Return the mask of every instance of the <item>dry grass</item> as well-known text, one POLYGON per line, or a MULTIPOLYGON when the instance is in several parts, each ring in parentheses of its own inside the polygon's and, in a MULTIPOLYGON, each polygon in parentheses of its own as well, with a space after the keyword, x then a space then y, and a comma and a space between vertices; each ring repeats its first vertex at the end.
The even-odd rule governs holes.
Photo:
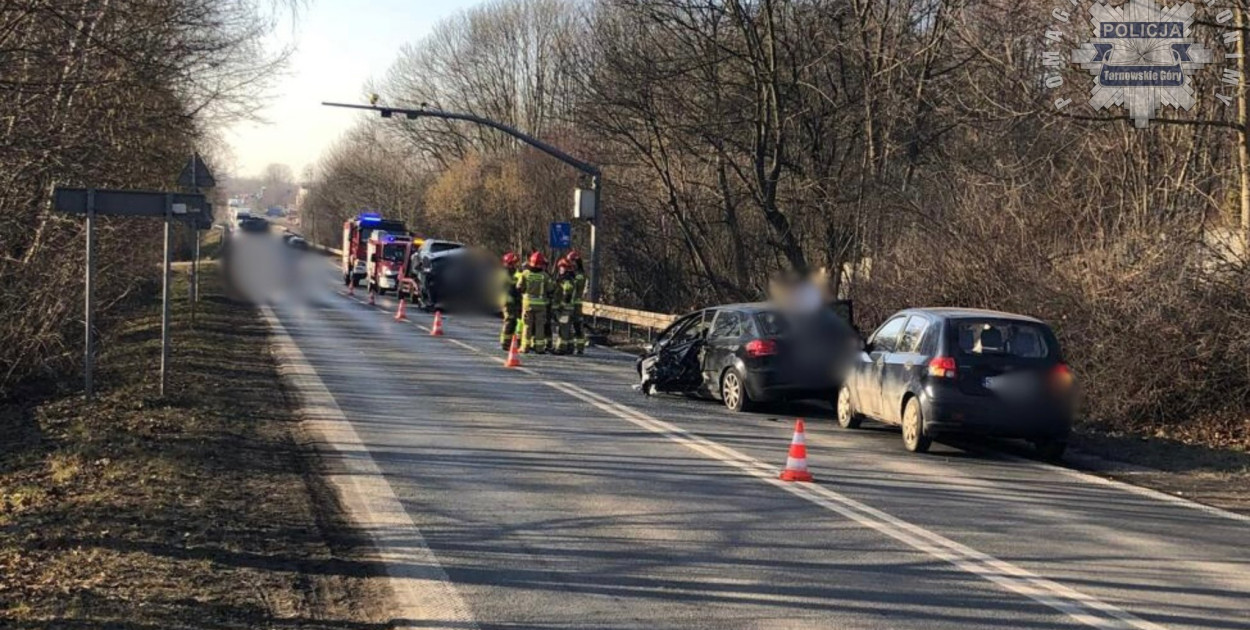
POLYGON ((267 346, 266 332, 253 308, 222 299, 216 277, 206 281, 197 330, 185 326, 185 302, 178 303, 171 396, 163 400, 156 395, 159 358, 159 305, 150 302, 135 311, 128 326, 101 355, 101 397, 90 406, 77 397, 32 397, 0 409, 0 552, 0 625, 9 628, 251 628, 276 626, 373 628, 383 607, 371 563, 359 560, 365 552, 345 534, 330 494, 318 481, 298 444, 298 426, 285 398, 267 346))

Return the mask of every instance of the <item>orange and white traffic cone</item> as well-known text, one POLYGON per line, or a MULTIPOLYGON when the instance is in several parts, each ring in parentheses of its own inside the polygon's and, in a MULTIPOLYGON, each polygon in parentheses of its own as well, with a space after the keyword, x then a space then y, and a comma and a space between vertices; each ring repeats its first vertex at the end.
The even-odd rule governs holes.
POLYGON ((400 322, 407 321, 406 312, 406 300, 401 296, 397 295, 398 307, 395 317, 394 316, 395 321, 400 322))
POLYGON ((430 336, 443 336, 442 317, 441 310, 436 310, 433 325, 430 332, 430 336))
POLYGON ((504 365, 505 368, 513 368, 520 367, 521 363, 519 359, 518 342, 518 338, 516 334, 512 335, 511 343, 507 358, 504 365))
POLYGON ((814 480, 808 469, 806 458, 805 433, 805 427, 803 419, 798 419, 796 425, 785 469, 780 476, 780 480, 795 482, 810 482, 814 480))

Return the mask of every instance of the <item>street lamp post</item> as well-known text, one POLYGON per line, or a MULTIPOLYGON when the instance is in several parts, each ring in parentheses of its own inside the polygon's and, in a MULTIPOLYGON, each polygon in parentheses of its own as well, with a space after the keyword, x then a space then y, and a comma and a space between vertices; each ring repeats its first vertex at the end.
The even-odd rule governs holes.
POLYGON ((591 302, 597 302, 599 298, 600 279, 597 240, 597 224, 599 216, 602 187, 602 173, 599 167, 576 158, 549 144, 502 123, 471 114, 446 111, 426 108, 412 109, 353 104, 322 102, 324 106, 373 111, 379 112, 383 118, 391 118, 398 114, 410 120, 426 117, 464 121, 482 125, 501 131, 573 167, 591 178, 595 208, 595 218, 590 220, 590 261, 589 298, 591 302))

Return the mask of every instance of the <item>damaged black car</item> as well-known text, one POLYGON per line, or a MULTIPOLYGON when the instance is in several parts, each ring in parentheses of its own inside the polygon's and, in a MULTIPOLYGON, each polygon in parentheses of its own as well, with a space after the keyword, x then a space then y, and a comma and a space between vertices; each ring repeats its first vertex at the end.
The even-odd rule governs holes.
POLYGON ((858 345, 858 338, 851 326, 835 309, 823 309, 805 314, 784 312, 771 303, 721 305, 684 315, 662 332, 637 363, 640 388, 645 394, 680 393, 718 399, 733 412, 749 410, 754 404, 772 401, 811 398, 832 400, 841 384, 845 367, 858 345))

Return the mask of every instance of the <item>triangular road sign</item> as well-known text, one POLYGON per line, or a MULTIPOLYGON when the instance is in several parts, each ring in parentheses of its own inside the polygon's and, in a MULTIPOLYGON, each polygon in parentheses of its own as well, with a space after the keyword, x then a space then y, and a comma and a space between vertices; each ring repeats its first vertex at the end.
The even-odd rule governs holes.
POLYGON ((198 153, 195 153, 184 168, 179 178, 179 185, 185 188, 212 188, 216 187, 216 182, 214 177, 211 172, 198 153))

